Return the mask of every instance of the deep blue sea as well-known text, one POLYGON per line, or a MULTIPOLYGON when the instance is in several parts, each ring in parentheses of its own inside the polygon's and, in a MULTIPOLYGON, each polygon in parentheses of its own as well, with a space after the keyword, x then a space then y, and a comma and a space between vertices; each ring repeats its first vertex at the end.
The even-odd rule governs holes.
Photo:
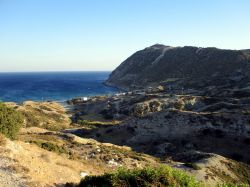
POLYGON ((80 97, 97 95, 101 95, 112 94, 119 91, 117 89, 105 86, 106 85, 101 84, 107 79, 110 72, 38 72, 32 73, 0 73, 0 100, 6 102, 12 101, 20 103, 27 100, 40 101, 45 101, 49 100, 62 102, 75 97, 80 97))

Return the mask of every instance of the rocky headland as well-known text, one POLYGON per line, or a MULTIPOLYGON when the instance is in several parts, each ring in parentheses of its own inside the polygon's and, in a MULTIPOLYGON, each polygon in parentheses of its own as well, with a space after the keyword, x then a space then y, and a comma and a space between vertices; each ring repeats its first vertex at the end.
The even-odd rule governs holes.
MULTIPOLYGON (((244 173, 249 177, 250 149, 249 145, 250 135, 250 65, 249 50, 226 50, 214 48, 182 47, 172 47, 157 44, 135 53, 114 70, 105 84, 120 88, 127 91, 108 97, 94 97, 87 101, 74 101, 75 110, 74 121, 84 121, 84 125, 91 125, 94 120, 93 116, 103 120, 114 120, 119 121, 119 125, 113 124, 102 126, 88 130, 82 128, 76 129, 73 133, 83 137, 93 138, 101 142, 108 142, 119 145, 125 145, 140 153, 145 153, 161 159, 163 161, 170 160, 175 162, 199 164, 208 159, 220 158, 214 155, 225 157, 227 163, 236 163, 244 167, 244 173)), ((230 174, 232 167, 225 165, 218 167, 207 164, 202 175, 198 172, 197 176, 210 183, 228 181, 242 181, 237 177, 230 174), (215 173, 212 177, 209 173, 215 173), (225 174, 219 176, 221 172, 225 174)), ((215 163, 206 161, 212 165, 215 163)), ((220 163, 225 163, 217 160, 220 163)))
MULTIPOLYGON (((244 185, 249 187, 250 181, 250 56, 250 50, 225 50, 213 48, 183 47, 171 47, 157 44, 135 53, 114 70, 105 84, 117 87, 125 91, 109 96, 96 96, 88 98, 75 98, 67 102, 70 106, 67 110, 56 102, 38 102, 28 101, 21 104, 7 103, 0 105, 0 119, 4 119, 4 123, 0 120, 0 125, 3 127, 1 133, 6 134, 7 138, 0 134, 0 150, 1 154, 0 167, 0 183, 7 187, 16 186, 84 186, 85 182, 95 182, 102 179, 95 176, 116 171, 120 167, 131 169, 152 167, 159 168, 166 166, 176 169, 160 169, 155 171, 166 172, 170 174, 169 182, 180 182, 178 177, 185 178, 184 186, 214 186, 226 183, 230 186, 244 185), (14 127, 14 139, 8 130, 13 130, 5 125, 12 122, 16 125, 22 118, 22 124, 14 127), (187 176, 192 176, 203 184, 194 182, 187 176), (178 171, 183 171, 189 175, 184 175, 178 171), (18 129, 20 134, 15 136, 18 129), (6 114, 13 116, 6 118, 6 114), (175 179, 171 174, 175 173, 175 179), (78 185, 81 179, 82 183, 78 185)), ((104 179, 107 183, 106 177, 113 177, 118 175, 105 174, 104 179)), ((183 186, 178 183, 172 183, 176 186, 183 186)), ((140 171, 147 173, 150 169, 140 171)))
POLYGON ((203 89, 207 86, 221 86, 225 87, 229 86, 236 87, 244 87, 249 86, 250 78, 249 72, 250 70, 250 59, 249 50, 228 50, 213 48, 203 48, 187 46, 183 47, 174 47, 157 44, 150 47, 148 47, 135 53, 126 60, 112 72, 109 78, 105 83, 105 84, 127 90, 142 89, 152 86, 163 85, 173 89, 185 89, 198 88, 203 89))

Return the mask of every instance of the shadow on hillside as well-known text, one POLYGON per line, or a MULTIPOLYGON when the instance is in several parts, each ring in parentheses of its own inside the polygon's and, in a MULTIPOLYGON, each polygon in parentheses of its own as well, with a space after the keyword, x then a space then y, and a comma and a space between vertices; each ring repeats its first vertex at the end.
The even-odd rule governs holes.
POLYGON ((95 128, 89 129, 83 129, 67 130, 63 132, 75 134, 80 137, 87 138, 91 138, 103 143, 110 143, 121 146, 127 146, 131 147, 134 151, 151 155, 163 159, 172 158, 173 160, 185 162, 194 162, 202 158, 203 153, 213 153, 221 155, 225 157, 230 158, 237 161, 241 161, 245 163, 250 163, 250 138, 233 138, 226 135, 223 131, 207 129, 197 134, 193 134, 184 138, 178 139, 168 139, 167 137, 163 139, 151 139, 147 141, 141 141, 138 143, 129 143, 129 139, 133 138, 135 134, 135 130, 133 128, 120 125, 108 125, 104 126, 99 126, 95 128))

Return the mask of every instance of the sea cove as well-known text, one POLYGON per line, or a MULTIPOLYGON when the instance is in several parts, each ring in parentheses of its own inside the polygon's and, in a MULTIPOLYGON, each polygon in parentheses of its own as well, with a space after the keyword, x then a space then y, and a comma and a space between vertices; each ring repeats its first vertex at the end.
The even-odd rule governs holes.
POLYGON ((48 101, 46 100, 60 101, 60 102, 76 97, 81 97, 97 95, 105 95, 114 93, 118 91, 117 89, 103 85, 103 82, 107 79, 110 72, 32 72, 25 73, 23 72, 21 73, 0 73, 0 100, 6 102, 18 102, 18 103, 29 100, 38 101, 48 101))

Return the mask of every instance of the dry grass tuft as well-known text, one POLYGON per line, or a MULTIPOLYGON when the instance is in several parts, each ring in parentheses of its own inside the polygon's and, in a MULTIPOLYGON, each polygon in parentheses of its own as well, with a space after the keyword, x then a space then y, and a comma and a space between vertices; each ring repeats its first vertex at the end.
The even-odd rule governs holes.
POLYGON ((5 146, 6 144, 6 139, 4 135, 0 133, 0 146, 5 146))

